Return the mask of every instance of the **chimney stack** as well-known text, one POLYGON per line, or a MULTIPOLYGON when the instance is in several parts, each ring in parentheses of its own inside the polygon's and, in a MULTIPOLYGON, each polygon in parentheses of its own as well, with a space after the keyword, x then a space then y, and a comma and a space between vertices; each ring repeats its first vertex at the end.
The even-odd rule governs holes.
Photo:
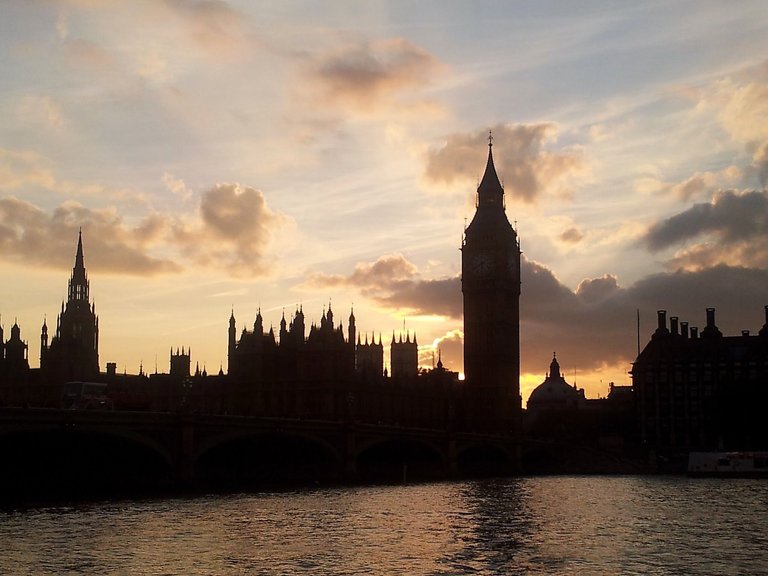
POLYGON ((715 308, 707 308, 706 311, 707 324, 702 333, 702 337, 718 337, 722 336, 722 332, 718 329, 715 323, 715 308))
POLYGON ((684 338, 688 339, 689 337, 689 326, 688 322, 681 322, 680 324, 681 330, 681 334, 684 338))
POLYGON ((677 316, 674 316, 670 317, 670 330, 673 335, 677 335, 679 334, 678 325, 678 320, 679 320, 677 316))
POLYGON ((765 323, 759 332, 759 335, 762 336, 768 335, 768 305, 766 305, 765 308, 765 323))

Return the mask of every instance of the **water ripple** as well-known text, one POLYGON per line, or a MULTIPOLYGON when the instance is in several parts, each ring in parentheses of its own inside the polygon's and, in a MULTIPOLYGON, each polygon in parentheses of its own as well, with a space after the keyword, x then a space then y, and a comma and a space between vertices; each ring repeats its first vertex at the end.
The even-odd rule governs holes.
POLYGON ((199 575, 286 575, 299 573, 312 575, 425 574, 430 576, 520 574, 612 575, 617 574, 768 574, 768 482, 756 480, 694 480, 665 477, 555 477, 527 478, 400 486, 370 487, 113 502, 30 509, 0 514, 0 574, 199 575))

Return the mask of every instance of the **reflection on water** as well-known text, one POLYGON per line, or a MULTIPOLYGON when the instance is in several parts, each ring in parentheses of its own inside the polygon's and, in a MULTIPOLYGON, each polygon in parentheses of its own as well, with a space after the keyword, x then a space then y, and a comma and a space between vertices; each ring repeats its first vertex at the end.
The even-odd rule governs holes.
POLYGON ((757 480, 693 480, 671 477, 553 477, 511 479, 400 486, 345 488, 295 492, 97 503, 21 510, 0 514, 0 574, 427 574, 768 574, 768 482, 757 480))

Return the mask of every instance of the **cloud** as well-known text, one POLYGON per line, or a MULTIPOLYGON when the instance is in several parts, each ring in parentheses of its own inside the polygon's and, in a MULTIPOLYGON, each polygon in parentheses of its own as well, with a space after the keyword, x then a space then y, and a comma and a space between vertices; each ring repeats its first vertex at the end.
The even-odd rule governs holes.
POLYGON ((748 183, 755 169, 753 166, 739 167, 731 164, 719 170, 696 172, 682 181, 676 182, 664 181, 651 175, 633 180, 634 191, 642 195, 663 195, 672 196, 684 202, 711 197, 712 193, 718 190, 748 183))
POLYGON ((435 104, 413 98, 419 91, 429 86, 435 77, 443 71, 444 67, 437 59, 422 48, 401 37, 377 41, 362 41, 346 44, 334 52, 312 60, 310 78, 325 104, 358 113, 369 114, 383 108, 403 112, 403 107, 434 108, 435 104))
POLYGON ((646 247, 655 252, 680 245, 684 246, 667 265, 696 269, 724 263, 754 267, 768 267, 768 194, 765 190, 741 192, 729 190, 717 193, 709 203, 698 203, 685 211, 654 224, 648 231, 645 238, 646 247))
POLYGON ((562 241, 569 244, 576 244, 580 242, 584 237, 584 233, 576 228, 572 227, 562 233, 559 238, 562 241))
POLYGON ((38 186, 48 189, 55 188, 56 180, 47 161, 35 152, 31 151, 6 149, 0 148, 0 191, 6 192, 11 190, 22 189, 28 186, 38 186))
POLYGON ((236 276, 260 275, 269 272, 273 263, 268 253, 274 234, 289 221, 287 217, 270 209, 262 192, 246 186, 228 183, 218 185, 202 194, 199 211, 199 219, 191 223, 179 222, 174 224, 173 242, 198 264, 223 269, 236 276))
POLYGON ((392 310, 405 311, 410 316, 427 316, 434 315, 446 317, 460 318, 462 307, 461 288, 460 277, 442 278, 444 279, 403 281, 389 286, 389 294, 371 294, 372 299, 381 306, 392 310))
POLYGON ((261 191, 235 184, 220 184, 202 194, 198 213, 192 216, 175 216, 153 211, 134 224, 127 223, 114 208, 94 210, 72 201, 64 202, 50 214, 32 203, 11 196, 0 198, 0 260, 58 268, 70 267, 77 230, 82 228, 87 244, 88 267, 92 270, 131 275, 154 275, 180 272, 190 264, 216 269, 230 276, 255 276, 267 274, 272 270, 273 260, 270 251, 274 236, 288 221, 287 217, 271 211, 261 191))
POLYGON ((718 172, 698 172, 684 181, 670 186, 669 191, 677 197, 684 201, 710 195, 713 189, 736 182, 741 178, 742 174, 741 170, 734 166, 730 166, 718 172))
POLYGON ((463 365, 463 332, 459 329, 449 331, 435 339, 432 343, 419 346, 419 362, 421 366, 430 366, 436 365, 438 360, 441 359, 445 368, 453 370, 463 365))
POLYGON ((190 190, 182 179, 174 177, 172 174, 166 172, 162 176, 161 181, 167 188, 170 191, 175 195, 183 202, 187 202, 192 198, 193 194, 192 190, 190 190))
POLYGON ((245 18, 243 14, 233 8, 226 2, 218 0, 202 0, 190 2, 186 0, 166 0, 166 5, 179 16, 185 26, 186 34, 198 47, 214 56, 229 56, 240 52, 248 45, 248 40, 245 30, 245 18))
POLYGON ((375 261, 370 263, 362 262, 357 264, 350 275, 332 275, 321 273, 315 273, 310 275, 304 287, 317 288, 323 288, 343 286, 355 287, 364 292, 368 290, 386 290, 403 282, 408 282, 417 275, 417 268, 401 254, 383 255, 375 261))
POLYGON ((713 98, 721 107, 719 118, 723 126, 735 140, 746 143, 753 142, 761 143, 765 141, 768 133, 768 83, 755 81, 739 85, 730 78, 726 78, 715 84, 713 98))
POLYGON ((318 289, 343 286, 355 289, 384 308, 399 312, 406 312, 408 316, 427 315, 434 315, 457 318, 461 316, 461 305, 460 282, 459 277, 430 280, 421 280, 417 267, 401 254, 383 255, 375 261, 358 263, 351 274, 347 275, 316 273, 310 275, 300 287, 304 289, 318 289))
MULTIPOLYGON (((549 268, 522 257, 521 330, 522 372, 539 373, 554 351, 569 365, 580 370, 594 371, 609 366, 625 364, 628 370, 637 350, 636 313, 641 311, 644 342, 655 328, 655 310, 664 309, 693 325, 702 325, 706 307, 717 307, 721 309, 722 326, 733 335, 745 327, 759 328, 763 321, 762 311, 766 300, 765 287, 768 281, 768 271, 721 265, 713 268, 650 275, 629 287, 622 287, 616 277, 609 275, 583 280, 575 291, 562 284, 549 268), (735 286, 739 291, 739 298, 733 298, 735 286)), ((437 315, 453 318, 460 327, 462 320, 462 299, 460 277, 436 280, 417 280, 389 284, 386 293, 371 296, 381 305, 389 309, 408 310, 409 315, 437 315)), ((460 354, 445 363, 455 369, 463 364, 460 354)), ((452 337, 461 338, 458 327, 452 337)))
MULTIPOLYGON (((565 147, 552 151, 551 146, 557 139, 558 127, 553 123, 532 124, 498 124, 492 128, 494 161, 499 175, 503 180, 507 197, 526 202, 534 202, 544 193, 569 195, 572 183, 588 176, 589 170, 581 148, 565 147)), ((487 153, 488 133, 485 129, 473 132, 450 135, 442 148, 429 150, 427 154, 425 176, 428 182, 446 184, 472 182, 476 183, 479 176, 478 166, 484 166, 487 153)))
POLYGON ((19 107, 18 112, 19 116, 28 123, 38 124, 58 130, 64 128, 67 122, 60 106, 51 96, 34 96, 28 95, 23 98, 19 107))
POLYGON ((605 274, 602 278, 586 279, 581 282, 577 288, 576 293, 580 300, 587 304, 604 301, 616 293, 619 289, 617 277, 605 274))
POLYGON ((753 162, 750 168, 750 172, 754 174, 761 187, 768 187, 768 140, 764 144, 757 149, 753 157, 753 162))
POLYGON ((92 41, 81 38, 66 39, 63 44, 64 50, 64 56, 68 65, 73 68, 98 73, 106 72, 118 64, 113 54, 105 48, 92 41))
POLYGON ((55 268, 66 268, 72 265, 78 230, 82 227, 87 249, 87 264, 89 269, 117 273, 148 275, 180 271, 180 267, 170 260, 149 255, 147 250, 159 237, 164 225, 160 216, 151 215, 133 227, 126 225, 113 210, 92 210, 73 202, 66 202, 49 214, 31 203, 12 197, 0 198, 0 252, 5 261, 55 268))
MULTIPOLYGON (((752 156, 752 164, 744 168, 744 177, 753 177, 763 188, 768 182, 768 77, 765 73, 766 68, 764 64, 748 69, 736 77, 725 77, 702 90, 697 105, 697 111, 703 114, 715 114, 722 128, 734 142, 741 144, 752 156)), ((754 185, 755 181, 746 183, 747 187, 754 185)))

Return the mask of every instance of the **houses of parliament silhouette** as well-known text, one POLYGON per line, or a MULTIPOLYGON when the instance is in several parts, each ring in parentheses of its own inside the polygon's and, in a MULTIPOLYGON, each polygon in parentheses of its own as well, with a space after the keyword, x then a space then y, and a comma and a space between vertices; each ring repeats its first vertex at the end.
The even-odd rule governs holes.
POLYGON ((707 326, 700 334, 675 318, 667 329, 665 313, 659 312, 659 327, 632 366, 633 387, 613 387, 606 401, 589 401, 563 378, 554 357, 547 378, 530 396, 527 413, 522 410, 520 391, 520 335, 521 255, 518 237, 506 214, 503 188, 494 165, 492 141, 490 137, 485 171, 477 189, 475 216, 465 230, 461 248, 465 381, 444 367, 440 357, 433 369, 420 369, 416 334, 391 334, 389 370, 385 369, 383 336, 359 332, 353 310, 346 319, 346 333, 329 303, 318 324, 307 326, 302 306, 280 321, 278 330, 265 328, 260 309, 252 326, 239 327, 233 311, 229 316, 227 369, 213 374, 192 365, 190 349, 171 349, 169 373, 118 374, 113 362, 101 373, 99 363, 99 319, 89 293, 81 231, 78 237, 74 266, 53 335, 44 320, 40 336, 40 368, 30 369, 27 346, 15 321, 7 341, 0 326, 0 405, 57 408, 100 408, 149 412, 210 414, 369 424, 428 430, 451 430, 501 435, 511 438, 538 437, 545 440, 591 443, 631 441, 650 451, 682 454, 692 450, 768 448, 768 423, 759 412, 768 398, 768 320, 758 334, 724 337, 714 324, 714 309, 707 309, 707 326))
POLYGON ((476 212, 465 233, 461 248, 465 332, 464 347, 465 381, 443 366, 441 357, 432 369, 419 369, 417 337, 410 332, 391 335, 389 371, 384 368, 384 346, 381 335, 358 334, 353 310, 348 317, 346 336, 329 303, 319 323, 307 327, 301 305, 288 320, 283 313, 277 335, 272 327, 266 332, 259 309, 253 326, 239 330, 233 311, 229 318, 227 371, 210 374, 198 367, 192 373, 190 349, 171 349, 169 374, 146 374, 141 367, 139 375, 117 374, 116 363, 107 363, 105 372, 99 372, 99 320, 90 298, 81 230, 67 295, 57 319, 55 332, 49 341, 47 321, 43 323, 40 338, 40 369, 29 369, 27 343, 22 341, 17 324, 0 352, 0 400, 1 404, 57 407, 61 402, 63 385, 74 382, 103 383, 110 407, 118 409, 171 411, 179 410, 240 415, 359 420, 445 428, 449 426, 516 434, 520 422, 519 353, 520 250, 516 234, 505 214, 504 191, 495 170, 490 137, 485 172, 477 190, 476 212))

